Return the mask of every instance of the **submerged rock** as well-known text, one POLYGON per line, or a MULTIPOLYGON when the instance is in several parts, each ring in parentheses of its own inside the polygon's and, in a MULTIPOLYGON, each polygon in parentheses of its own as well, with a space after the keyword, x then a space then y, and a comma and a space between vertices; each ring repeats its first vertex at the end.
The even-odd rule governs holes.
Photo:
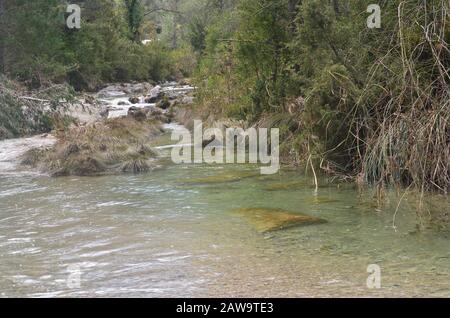
POLYGON ((145 103, 153 104, 158 102, 162 97, 161 86, 157 86, 153 88, 152 88, 149 93, 147 97, 145 99, 145 103))
POLYGON ((279 209, 253 208, 243 208, 239 209, 232 210, 233 214, 244 218, 259 232, 267 232, 281 230, 294 227, 310 225, 327 223, 326 220, 311 216, 286 211, 279 209))
POLYGON ((270 191, 275 191, 292 190, 306 189, 307 185, 304 181, 292 181, 294 182, 279 183, 275 183, 270 185, 265 188, 265 190, 270 191))
POLYGON ((212 184, 223 183, 236 182, 246 178, 255 177, 260 175, 256 172, 250 171, 245 171, 241 172, 232 172, 224 173, 207 177, 195 178, 189 180, 188 183, 207 184, 212 184))
MULTIPOLYGON (((266 187, 265 188, 266 191, 282 191, 297 190, 301 190, 311 188, 315 188, 315 185, 310 183, 306 181, 293 181, 291 182, 279 183, 275 183, 271 184, 266 187)), ((319 184, 318 188, 322 189, 323 188, 329 188, 331 184, 319 184)))

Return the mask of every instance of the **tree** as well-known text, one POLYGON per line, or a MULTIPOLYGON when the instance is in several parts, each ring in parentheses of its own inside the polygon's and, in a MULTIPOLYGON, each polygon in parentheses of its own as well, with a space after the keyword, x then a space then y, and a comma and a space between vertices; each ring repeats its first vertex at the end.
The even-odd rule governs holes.
POLYGON ((5 45, 4 41, 5 37, 5 29, 4 22, 5 16, 4 18, 5 7, 4 0, 0 0, 0 73, 4 73, 5 71, 5 45))
POLYGON ((125 5, 126 9, 126 13, 127 21, 130 32, 130 38, 135 42, 139 42, 141 39, 141 29, 144 18, 143 6, 140 0, 124 0, 125 5))

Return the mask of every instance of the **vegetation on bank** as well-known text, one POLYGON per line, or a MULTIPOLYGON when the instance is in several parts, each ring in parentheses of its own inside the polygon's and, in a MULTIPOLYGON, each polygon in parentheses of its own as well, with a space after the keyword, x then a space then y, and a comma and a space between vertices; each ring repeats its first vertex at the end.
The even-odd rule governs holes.
POLYGON ((152 80, 156 82, 183 76, 187 63, 176 52, 172 52, 164 42, 157 41, 156 24, 143 20, 142 15, 146 9, 140 1, 116 0, 71 1, 81 6, 81 29, 70 29, 66 27, 67 9, 68 2, 59 0, 36 0, 32 1, 14 0, 9 1, 1 0, 0 5, 3 9, 0 15, 0 73, 6 73, 11 79, 18 80, 32 88, 37 88, 57 83, 68 83, 78 90, 84 89, 94 90, 106 82, 123 82, 152 80), (149 40, 145 46, 140 41, 149 40))
POLYGON ((118 82, 141 81, 156 82, 180 78, 189 75, 195 61, 194 55, 189 54, 189 48, 169 49, 168 44, 157 39, 157 26, 154 22, 143 19, 144 13, 150 8, 140 1, 109 0, 72 1, 81 7, 81 29, 68 29, 66 23, 68 2, 59 0, 38 0, 34 1, 12 0, 0 0, 0 139, 17 137, 67 128, 74 120, 65 115, 67 109, 79 90, 95 91, 109 82, 118 82), (147 40, 146 44, 141 42, 147 40))
POLYGON ((210 121, 226 118, 252 125, 280 128, 282 144, 281 151, 284 161, 291 163, 313 165, 327 173, 358 181, 380 185, 394 184, 448 193, 450 186, 450 46, 449 3, 441 0, 420 1, 410 0, 381 1, 382 28, 369 30, 366 23, 369 0, 185 0, 106 0, 74 1, 82 6, 82 29, 68 30, 64 21, 67 2, 58 0, 8 1, 0 0, 1 15, 0 72, 33 88, 50 86, 54 83, 68 82, 76 89, 94 89, 106 82, 141 80, 160 81, 193 75, 194 84, 198 87, 196 108, 191 111, 210 121))
POLYGON ((371 1, 307 0, 267 0, 249 1, 231 1, 227 8, 217 7, 216 15, 195 26, 190 41, 200 55, 199 67, 195 77, 199 88, 199 108, 204 117, 230 117, 247 121, 252 124, 281 129, 282 153, 286 161, 306 163, 311 160, 325 172, 380 185, 393 184, 412 186, 425 190, 437 190, 447 193, 450 189, 450 53, 448 43, 450 39, 449 8, 445 1, 435 0, 423 2, 411 1, 381 1, 382 29, 369 29, 366 24, 366 10, 371 1))
POLYGON ((46 88, 45 90, 35 91, 31 93, 22 85, 19 83, 11 81, 0 75, 0 140, 41 133, 47 133, 55 129, 63 129, 69 125, 74 120, 66 114, 66 109, 73 100, 74 97, 72 87, 65 85, 58 85, 46 88))

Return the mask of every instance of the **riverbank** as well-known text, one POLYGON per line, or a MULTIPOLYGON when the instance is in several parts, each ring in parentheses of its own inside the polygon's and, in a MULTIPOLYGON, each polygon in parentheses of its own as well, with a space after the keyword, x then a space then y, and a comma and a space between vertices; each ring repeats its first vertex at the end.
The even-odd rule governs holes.
POLYGON ((49 134, 55 141, 53 145, 45 147, 33 147, 19 157, 21 164, 53 176, 64 176, 68 175, 87 176, 123 173, 132 173, 147 172, 159 166, 157 162, 158 152, 151 147, 158 142, 155 140, 165 132, 162 125, 169 123, 173 120, 173 105, 192 103, 193 99, 192 94, 194 88, 186 84, 180 84, 173 82, 154 86, 148 83, 118 84, 109 85, 95 94, 76 96, 72 98, 76 101, 63 109, 65 116, 71 119, 68 125, 52 130, 49 134))
MULTIPOLYGON (((95 94, 81 94, 73 96, 70 104, 60 100, 60 104, 66 117, 71 118, 70 123, 41 136, 32 137, 29 142, 18 140, 10 142, 17 145, 17 152, 5 146, 9 155, 6 159, 0 158, 4 166, 9 166, 10 171, 18 162, 26 169, 55 176, 95 176, 113 174, 149 172, 161 167, 161 151, 171 142, 168 137, 168 133, 162 126, 175 122, 192 129, 194 119, 203 119, 205 127, 214 127, 223 130, 229 127, 248 128, 248 123, 201 111, 194 103, 194 88, 186 82, 170 82, 155 86, 148 83, 125 83, 108 85, 95 94)), ((322 177, 316 187, 322 187, 332 184, 356 183, 358 188, 363 189, 367 185, 355 178, 338 176, 320 163, 315 163, 320 165, 322 177)), ((440 213, 433 212, 433 219, 439 228, 447 229, 450 223, 448 210, 445 205, 439 205, 440 213)), ((409 196, 414 199, 419 198, 433 197, 432 192, 426 195, 415 190, 398 188, 398 192, 409 196)), ((375 187, 373 195, 381 206, 385 200, 388 188, 375 187)), ((280 157, 286 168, 293 165, 296 170, 302 162, 291 157, 280 157)), ((282 182, 271 191, 290 190, 305 186, 282 182)), ((259 121, 258 127, 270 127, 274 125, 268 119, 259 121)), ((314 171, 309 170, 306 175, 314 186, 314 171)), ((220 175, 216 178, 218 184, 227 183, 226 177, 222 181, 220 175)), ((420 198, 416 210, 421 213, 423 205, 420 198)), ((282 140, 282 146, 290 143, 290 140, 282 140)))
MULTIPOLYGON (((9 164, 10 171, 0 170, 0 253, 4 256, 0 268, 3 279, 0 284, 3 296, 56 297, 180 297, 315 297, 413 297, 448 297, 448 280, 449 202, 447 196, 397 192, 387 188, 379 197, 376 189, 337 182, 323 175, 318 176, 319 188, 315 187, 313 174, 284 166, 276 175, 262 176, 255 165, 174 165, 164 157, 169 134, 160 128, 177 129, 177 124, 161 124, 169 120, 189 125, 199 114, 182 99, 193 96, 168 97, 171 107, 163 109, 145 101, 153 88, 147 87, 144 92, 131 93, 128 85, 113 85, 95 97, 102 106, 92 114, 94 121, 74 124, 68 128, 29 138, 0 141, 0 165, 9 164), (382 272, 382 289, 367 289, 366 282, 370 263, 379 265, 382 272), (26 148, 41 146, 26 164, 36 167, 20 175, 13 171, 26 148), (80 288, 74 289, 66 284, 69 266, 78 266, 82 274, 80 288), (37 171, 45 171, 59 178, 36 174, 37 171), (143 160, 151 173, 142 173, 143 160), (157 166, 165 160, 164 170, 157 166)), ((211 120, 208 125, 239 125, 243 123, 211 120)), ((160 90, 173 90, 174 85, 165 85, 160 90)))

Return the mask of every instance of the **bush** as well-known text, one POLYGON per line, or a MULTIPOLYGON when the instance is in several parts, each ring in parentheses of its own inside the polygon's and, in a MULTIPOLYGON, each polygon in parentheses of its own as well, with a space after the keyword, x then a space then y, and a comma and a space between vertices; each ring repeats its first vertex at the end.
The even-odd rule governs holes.
POLYGON ((105 0, 94 0, 82 3, 82 27, 78 30, 70 30, 66 28, 64 19, 65 5, 58 0, 44 0, 28 1, 16 0, 8 3, 6 18, 6 38, 1 40, 6 50, 6 71, 12 78, 17 78, 31 87, 36 88, 52 83, 61 83, 67 81, 78 90, 84 89, 94 90, 106 82, 141 80, 163 81, 175 75, 169 51, 156 40, 148 45, 141 44, 139 39, 130 37, 124 8, 113 1, 105 0))

